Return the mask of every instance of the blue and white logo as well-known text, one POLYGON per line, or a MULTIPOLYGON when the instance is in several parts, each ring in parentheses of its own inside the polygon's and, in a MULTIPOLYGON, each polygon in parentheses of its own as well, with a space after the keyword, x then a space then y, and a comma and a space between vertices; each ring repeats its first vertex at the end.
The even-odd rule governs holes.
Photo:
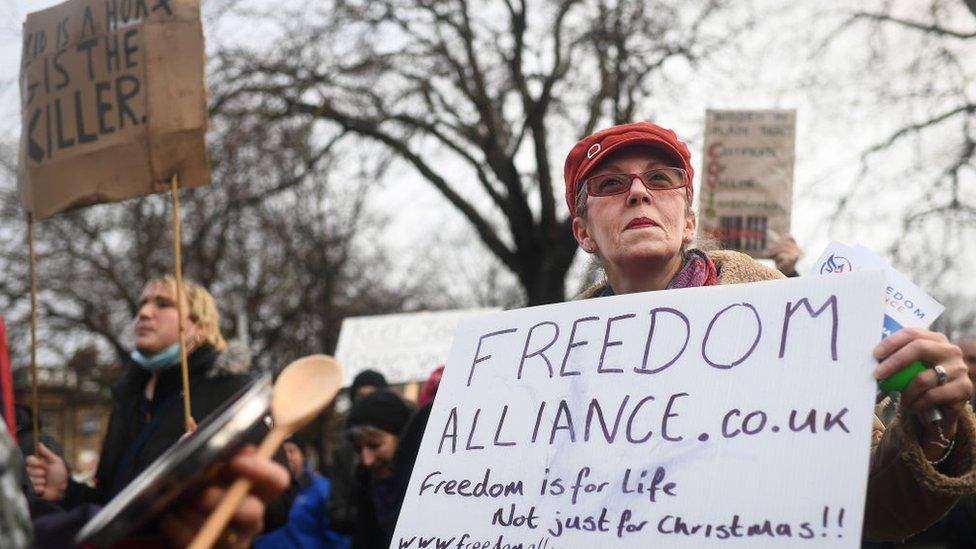
POLYGON ((834 254, 831 254, 821 265, 820 274, 839 274, 851 272, 853 269, 853 265, 848 258, 834 254))

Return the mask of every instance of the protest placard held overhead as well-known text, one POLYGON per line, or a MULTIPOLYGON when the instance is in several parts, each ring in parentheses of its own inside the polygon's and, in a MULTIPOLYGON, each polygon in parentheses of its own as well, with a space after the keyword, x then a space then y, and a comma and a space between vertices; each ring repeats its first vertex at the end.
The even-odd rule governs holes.
POLYGON ((766 247, 781 235, 789 233, 791 220, 796 114, 794 110, 707 110, 700 206, 702 230, 720 241, 723 248, 738 250, 756 257, 766 257, 766 247))
POLYGON ((18 184, 23 207, 38 220, 68 209, 103 202, 111 202, 167 190, 170 177, 179 173, 181 188, 195 187, 209 182, 209 174, 204 136, 207 125, 207 102, 204 84, 204 52, 198 0, 73 0, 28 15, 24 27, 24 42, 20 78, 22 122, 18 184))

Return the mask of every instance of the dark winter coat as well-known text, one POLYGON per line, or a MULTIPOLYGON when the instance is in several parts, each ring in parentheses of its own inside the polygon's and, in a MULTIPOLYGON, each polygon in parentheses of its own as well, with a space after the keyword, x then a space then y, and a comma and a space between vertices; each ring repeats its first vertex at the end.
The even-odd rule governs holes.
MULTIPOLYGON (((96 487, 90 487, 70 480, 64 503, 66 509, 85 502, 104 505, 182 436, 184 432, 181 373, 178 367, 169 368, 160 373, 151 402, 144 397, 145 387, 152 374, 137 365, 131 365, 112 389, 112 409, 95 477, 96 487)), ((191 353, 188 360, 191 395, 192 415, 199 422, 245 386, 249 380, 247 373, 249 362, 244 355, 225 352, 219 353, 207 343, 191 353)))
MULTIPOLYGON (((181 373, 177 366, 160 373, 151 402, 144 399, 145 387, 151 374, 133 363, 112 389, 113 405, 93 488, 70 480, 63 506, 68 509, 85 502, 104 505, 184 435, 181 373)), ((220 353, 207 343, 190 354, 188 361, 192 416, 199 423, 247 385, 250 380, 250 355, 245 348, 231 345, 220 353)), ((267 505, 264 521, 266 531, 280 527, 287 519, 287 513, 295 492, 291 489, 267 505)), ((286 464, 284 453, 280 450, 274 458, 282 465, 286 464)), ((262 438, 267 431, 263 426, 254 435, 262 438)))

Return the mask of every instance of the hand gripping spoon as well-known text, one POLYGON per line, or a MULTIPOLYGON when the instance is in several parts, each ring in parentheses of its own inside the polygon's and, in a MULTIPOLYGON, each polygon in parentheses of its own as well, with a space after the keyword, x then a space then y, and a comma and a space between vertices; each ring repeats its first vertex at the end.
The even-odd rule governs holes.
MULTIPOLYGON (((271 413, 274 424, 256 451, 256 455, 269 460, 287 437, 303 427, 331 402, 341 386, 341 367, 335 359, 326 355, 310 355, 292 362, 282 371, 274 385, 271 406, 271 413)), ((208 518, 191 544, 189 549, 208 549, 214 545, 239 505, 252 486, 248 478, 238 478, 231 486, 221 502, 208 518)))

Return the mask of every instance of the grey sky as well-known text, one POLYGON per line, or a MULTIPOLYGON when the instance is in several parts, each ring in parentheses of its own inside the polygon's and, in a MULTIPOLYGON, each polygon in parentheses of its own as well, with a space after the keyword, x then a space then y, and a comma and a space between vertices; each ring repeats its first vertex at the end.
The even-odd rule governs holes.
MULTIPOLYGON (((705 108, 794 108, 798 110, 797 159, 795 174, 793 232, 807 253, 799 267, 804 272, 831 238, 880 250, 891 242, 893 227, 884 223, 892 217, 838 226, 828 235, 830 205, 842 186, 857 180, 859 153, 908 120, 912 113, 901 109, 882 111, 868 103, 858 78, 875 83, 886 75, 855 73, 855 62, 864 53, 836 47, 819 57, 813 55, 811 37, 833 24, 804 3, 775 0, 758 0, 751 4, 768 16, 741 46, 707 62, 702 70, 693 73, 688 67, 675 66, 669 71, 677 85, 663 87, 650 110, 660 124, 673 127, 692 145, 693 164, 700 169, 704 112, 705 108)), ((438 237, 449 241, 473 236, 461 218, 435 191, 415 177, 397 183, 396 200, 377 200, 376 208, 391 213, 390 238, 417 237, 419 227, 440 227, 438 237)), ((0 11, 0 136, 16 138, 20 127, 16 83, 20 51, 20 26, 26 14, 58 3, 50 0, 1 0, 0 11)), ((910 158, 926 154, 949 154, 930 143, 915 143, 897 149, 878 165, 875 177, 896 176, 910 158)), ((872 196, 872 211, 897 211, 905 206, 893 192, 872 196)), ((847 1, 832 4, 860 7, 866 3, 847 1)), ((241 31, 257 22, 238 21, 241 31)), ((561 170, 561 158, 552 160, 554 167, 561 170)), ((416 245, 415 240, 403 240, 404 247, 416 245)), ((571 143, 573 139, 559 136, 558 141, 571 143)), ((976 51, 969 60, 976 64, 976 51)), ((892 47, 912 47, 895 43, 892 47)))

